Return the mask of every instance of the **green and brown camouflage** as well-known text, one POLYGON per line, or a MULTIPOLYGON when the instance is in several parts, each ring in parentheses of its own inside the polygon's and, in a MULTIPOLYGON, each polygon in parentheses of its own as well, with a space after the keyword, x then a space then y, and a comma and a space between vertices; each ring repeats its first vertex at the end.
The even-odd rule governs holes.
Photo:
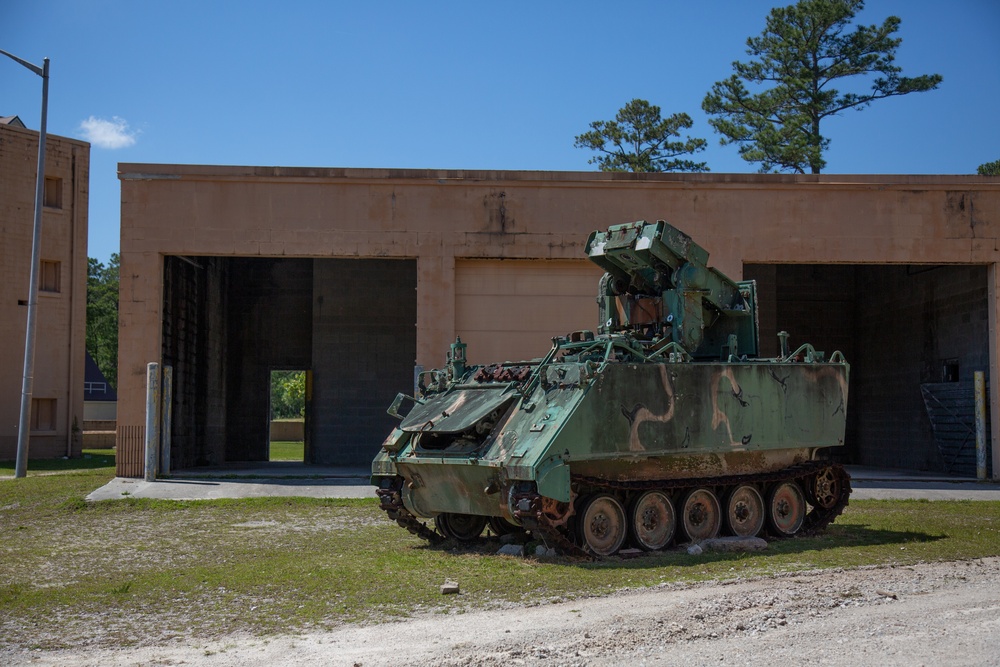
POLYGON ((827 357, 806 344, 791 353, 784 332, 778 358, 758 359, 755 284, 733 281, 707 265, 708 254, 683 233, 664 222, 639 221, 592 234, 586 246, 589 258, 607 271, 598 288, 599 327, 554 338, 545 358, 480 366, 467 364, 465 344, 453 343, 447 368, 421 373, 415 398, 399 395, 388 411, 401 419, 373 461, 372 480, 391 519, 432 540, 439 534, 464 541, 478 537, 487 523, 495 533, 527 528, 554 547, 606 555, 616 552, 629 536, 640 548, 663 548, 676 538, 703 539, 723 531, 739 535, 769 532, 783 536, 824 527, 843 509, 851 489, 842 467, 820 458, 822 450, 844 444, 849 366, 838 351, 827 357), (435 518, 437 533, 419 520, 435 518))

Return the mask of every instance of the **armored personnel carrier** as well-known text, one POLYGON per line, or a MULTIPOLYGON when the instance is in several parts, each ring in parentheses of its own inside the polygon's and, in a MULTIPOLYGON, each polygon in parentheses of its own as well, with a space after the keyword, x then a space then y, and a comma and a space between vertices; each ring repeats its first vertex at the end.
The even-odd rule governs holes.
POLYGON ((425 539, 477 540, 488 525, 495 534, 524 530, 563 552, 609 557, 627 544, 646 550, 661 550, 676 541, 699 541, 720 535, 788 537, 822 529, 841 513, 850 496, 850 478, 841 465, 821 457, 825 449, 844 444, 849 367, 840 351, 827 356, 806 343, 790 351, 788 333, 779 332, 780 354, 775 358, 759 358, 755 282, 735 282, 708 265, 708 253, 685 234, 665 222, 639 221, 592 233, 585 248, 590 259, 606 271, 597 293, 599 327, 556 337, 543 359, 470 366, 461 340, 451 346, 446 368, 420 373, 415 396, 398 395, 388 412, 402 420, 386 439, 372 464, 372 480, 388 517, 425 539))

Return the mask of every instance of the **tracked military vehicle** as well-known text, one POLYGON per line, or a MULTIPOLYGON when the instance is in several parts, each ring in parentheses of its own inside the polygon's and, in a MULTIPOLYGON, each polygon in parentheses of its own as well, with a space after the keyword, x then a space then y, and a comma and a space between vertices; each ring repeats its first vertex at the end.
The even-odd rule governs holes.
POLYGON ((639 221, 592 233, 585 248, 590 259, 606 271, 597 289, 599 327, 556 337, 543 359, 470 366, 461 340, 452 345, 446 368, 420 373, 415 397, 399 394, 388 411, 401 420, 384 442, 372 465, 372 480, 388 517, 425 539, 477 540, 488 526, 495 534, 524 530, 563 552, 610 556, 628 544, 647 550, 663 549, 675 542, 699 541, 719 535, 787 537, 821 530, 839 515, 848 502, 851 481, 842 466, 823 457, 824 450, 844 444, 849 366, 839 351, 827 356, 806 343, 791 351, 788 333, 779 333, 780 353, 776 358, 759 358, 755 282, 735 282, 708 265, 708 253, 682 232, 664 222, 639 221))

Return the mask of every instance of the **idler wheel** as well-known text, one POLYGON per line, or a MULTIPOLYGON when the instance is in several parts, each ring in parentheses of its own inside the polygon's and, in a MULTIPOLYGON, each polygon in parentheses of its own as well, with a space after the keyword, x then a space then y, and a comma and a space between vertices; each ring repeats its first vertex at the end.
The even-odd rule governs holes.
POLYGON ((745 484, 737 487, 729 494, 727 503, 726 520, 728 531, 738 537, 752 537, 758 535, 763 527, 766 515, 764 501, 760 493, 754 486, 745 484))
POLYGON ((802 526, 806 513, 806 503, 804 495, 798 484, 792 481, 787 481, 774 486, 768 495, 768 522, 771 529, 780 537, 790 537, 796 534, 802 526))
POLYGON ((630 525, 633 539, 638 546, 646 550, 658 550, 664 548, 673 540, 676 529, 676 515, 673 504, 668 495, 659 491, 647 491, 637 498, 632 505, 630 516, 631 520, 630 525))
POLYGON ((578 532, 584 548, 598 556, 610 556, 617 552, 624 542, 627 532, 626 514, 623 505, 616 497, 606 494, 600 494, 592 497, 586 501, 578 522, 578 532))
POLYGON ((810 481, 808 485, 810 497, 809 501, 816 506, 825 509, 832 509, 839 500, 842 489, 842 481, 833 467, 829 467, 817 473, 810 481))
POLYGON ((722 519, 719 500, 711 490, 706 488, 697 488, 687 494, 682 507, 681 520, 684 531, 691 541, 696 542, 716 537, 720 531, 722 519))
POLYGON ((453 513, 444 513, 438 515, 435 519, 436 526, 439 532, 446 537, 462 542, 467 542, 475 540, 482 534, 487 522, 487 518, 483 516, 453 513))

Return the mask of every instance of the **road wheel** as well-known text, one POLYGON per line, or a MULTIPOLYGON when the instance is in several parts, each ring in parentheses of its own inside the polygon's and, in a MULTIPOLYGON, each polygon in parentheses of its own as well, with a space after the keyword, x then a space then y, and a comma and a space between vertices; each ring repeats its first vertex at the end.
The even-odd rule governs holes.
POLYGON ((722 521, 720 504, 717 497, 709 488, 697 488, 688 493, 683 504, 681 514, 681 522, 685 533, 691 541, 696 542, 716 537, 719 533, 722 521))
POLYGON ((447 538, 454 539, 461 542, 467 542, 475 540, 482 534, 487 522, 486 517, 474 515, 451 513, 444 513, 437 516, 435 520, 438 531, 447 538))
POLYGON ((623 505, 616 497, 606 494, 598 494, 587 500, 578 520, 578 534, 584 548, 597 556, 610 556, 617 552, 624 542, 627 531, 626 515, 623 505))
POLYGON ((488 524, 491 530, 495 535, 500 536, 524 531, 520 526, 516 525, 504 518, 495 516, 488 519, 488 524))
POLYGON ((758 535, 762 529, 765 521, 765 509, 763 497, 755 487, 750 485, 742 485, 735 488, 728 496, 726 516, 727 530, 735 536, 749 537, 758 535))
POLYGON ((640 547, 647 550, 658 550, 667 546, 673 539, 676 529, 676 515, 673 504, 668 495, 659 491, 647 491, 637 498, 632 505, 630 527, 634 541, 640 547))
POLYGON ((798 484, 793 481, 787 481, 774 486, 769 494, 768 501, 768 522, 771 529, 780 537, 789 537, 794 535, 801 529, 806 513, 806 503, 804 495, 798 484))

